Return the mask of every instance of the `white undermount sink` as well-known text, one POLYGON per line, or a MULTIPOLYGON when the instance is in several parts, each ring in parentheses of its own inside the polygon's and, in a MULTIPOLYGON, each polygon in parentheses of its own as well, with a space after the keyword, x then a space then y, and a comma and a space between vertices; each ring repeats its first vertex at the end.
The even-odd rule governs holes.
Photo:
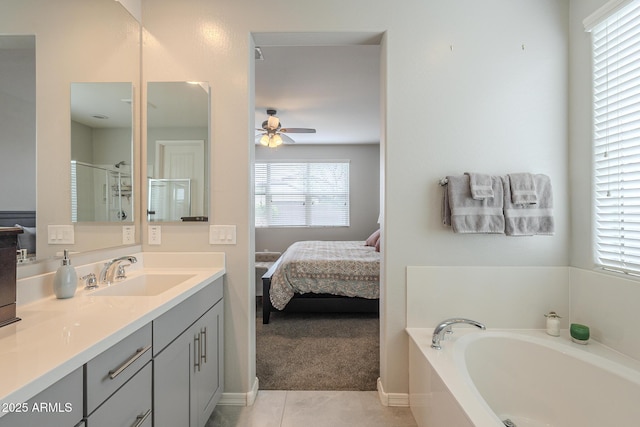
POLYGON ((145 274, 134 277, 110 285, 99 289, 91 293, 92 296, 156 296, 174 287, 195 276, 194 274, 145 274))

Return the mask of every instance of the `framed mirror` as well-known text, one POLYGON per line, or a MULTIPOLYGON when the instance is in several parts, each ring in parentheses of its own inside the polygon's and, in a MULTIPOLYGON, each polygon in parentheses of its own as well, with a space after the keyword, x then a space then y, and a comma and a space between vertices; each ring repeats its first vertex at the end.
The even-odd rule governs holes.
POLYGON ((98 83, 71 83, 71 222, 134 222, 133 147, 133 88, 131 83, 121 83, 102 82, 98 83))
POLYGON ((148 222, 173 222, 208 221, 209 193, 208 189, 209 175, 209 146, 210 88, 207 82, 148 82, 147 87, 147 216, 148 222))

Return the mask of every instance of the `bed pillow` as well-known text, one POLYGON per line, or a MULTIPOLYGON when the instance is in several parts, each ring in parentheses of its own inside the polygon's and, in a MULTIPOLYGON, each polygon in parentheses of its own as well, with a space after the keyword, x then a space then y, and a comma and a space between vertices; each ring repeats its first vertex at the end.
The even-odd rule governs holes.
POLYGON ((25 227, 15 223, 15 227, 21 228, 24 232, 22 234, 18 234, 18 249, 26 249, 28 254, 35 254, 36 250, 36 227, 25 227))
POLYGON ((376 244, 378 241, 380 237, 380 229, 377 230, 369 236, 365 242, 365 246, 376 246, 376 244))
POLYGON ((376 252, 380 252, 380 249, 381 239, 378 239, 375 245, 375 250, 376 252))

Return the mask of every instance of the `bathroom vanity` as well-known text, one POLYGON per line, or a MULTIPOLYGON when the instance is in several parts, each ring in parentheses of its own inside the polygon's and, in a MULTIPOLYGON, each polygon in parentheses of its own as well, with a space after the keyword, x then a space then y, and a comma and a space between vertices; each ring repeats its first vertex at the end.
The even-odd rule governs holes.
MULTIPOLYGON (((0 427, 15 427, 39 425, 60 426, 176 426, 203 427, 223 392, 223 293, 224 255, 220 254, 135 254, 139 261, 131 267, 130 277, 121 283, 88 291, 80 286, 74 298, 62 301, 51 296, 18 306, 18 312, 24 320, 0 330, 0 427)), ((78 266, 79 276, 100 267, 78 266)))

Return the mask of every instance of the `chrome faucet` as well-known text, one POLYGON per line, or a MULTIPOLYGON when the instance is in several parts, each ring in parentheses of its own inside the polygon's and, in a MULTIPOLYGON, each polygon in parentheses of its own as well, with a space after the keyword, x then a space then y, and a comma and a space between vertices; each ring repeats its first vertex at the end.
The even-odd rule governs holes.
POLYGON ((435 327, 433 334, 431 347, 437 350, 441 350, 440 342, 443 337, 445 333, 451 333, 451 326, 455 324, 469 324, 477 327, 483 330, 486 329, 485 325, 479 322, 473 320, 462 318, 451 318, 443 321, 435 327))
POLYGON ((100 273, 99 280, 99 284, 110 284, 113 280, 114 272, 121 262, 127 261, 133 264, 137 262, 137 259, 133 256, 124 256, 122 257, 116 258, 106 263, 100 273))

